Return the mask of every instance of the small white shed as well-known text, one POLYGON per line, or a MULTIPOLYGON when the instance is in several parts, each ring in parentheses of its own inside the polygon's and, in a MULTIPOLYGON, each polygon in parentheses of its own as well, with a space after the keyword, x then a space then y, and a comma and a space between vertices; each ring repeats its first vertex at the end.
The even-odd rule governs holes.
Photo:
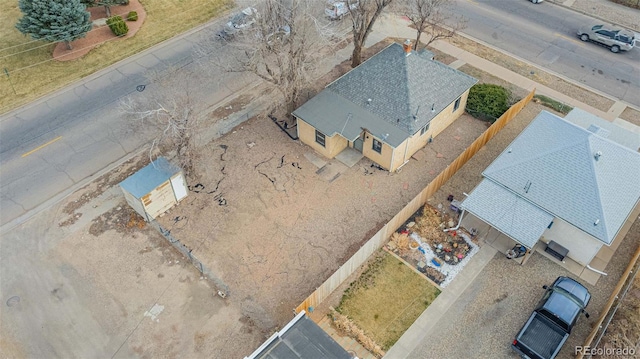
POLYGON ((126 179, 120 183, 120 185, 127 203, 139 214, 148 221, 154 219, 179 202, 187 196, 187 186, 183 171, 178 167, 169 163, 164 157, 159 157, 148 165, 126 179))

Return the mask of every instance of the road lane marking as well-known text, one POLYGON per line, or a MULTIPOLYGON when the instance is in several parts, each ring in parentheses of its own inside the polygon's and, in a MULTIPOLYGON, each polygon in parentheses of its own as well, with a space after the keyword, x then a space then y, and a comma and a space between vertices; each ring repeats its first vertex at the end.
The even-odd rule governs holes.
POLYGON ((563 34, 553 32, 555 33, 552 34, 556 37, 564 38, 564 39, 580 44, 584 44, 585 42, 575 37, 571 37, 563 34))
POLYGON ((22 155, 21 157, 23 158, 51 144, 61 139, 63 137, 61 136, 58 137, 34 149, 30 151, 23 154, 22 155))

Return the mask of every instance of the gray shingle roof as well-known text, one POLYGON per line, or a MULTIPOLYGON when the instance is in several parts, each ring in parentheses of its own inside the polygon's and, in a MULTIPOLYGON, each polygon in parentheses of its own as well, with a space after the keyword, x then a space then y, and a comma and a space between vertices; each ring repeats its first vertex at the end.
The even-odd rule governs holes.
POLYGON ((640 148, 640 133, 630 131, 617 125, 578 108, 575 108, 565 116, 565 120, 596 133, 602 137, 607 138, 634 151, 638 151, 640 148))
POLYGON ((306 359, 311 358, 334 359, 350 359, 351 355, 344 349, 314 322, 302 312, 297 316, 280 332, 275 334, 270 338, 259 348, 247 358, 256 359, 306 359))
POLYGON ((463 208, 510 237, 527 247, 531 249, 540 238, 545 230, 555 217, 521 197, 495 183, 490 180, 485 179, 474 189, 470 196, 466 198, 462 204, 463 208))
POLYGON ((352 141, 359 137, 363 130, 366 129, 377 138, 382 139, 386 137, 385 142, 394 148, 401 144, 408 137, 407 133, 385 121, 378 116, 369 112, 365 108, 358 106, 339 95, 329 90, 325 89, 302 106, 293 112, 294 115, 308 122, 318 130, 326 135, 331 136, 337 133, 341 135, 348 140, 352 141), (313 119, 322 119, 316 121, 313 119))
POLYGON ((541 209, 562 219, 607 244, 611 243, 640 198, 640 154, 567 121, 544 110, 531 123, 483 173, 484 177, 503 187, 534 204, 541 209))
POLYGON ((335 100, 335 96, 325 96, 313 102, 309 101, 292 113, 317 128, 324 127, 332 127, 323 133, 330 135, 341 132, 344 124, 350 113, 355 117, 356 112, 363 114, 362 121, 367 124, 363 127, 375 135, 379 134, 392 136, 391 130, 385 128, 383 121, 402 131, 399 135, 403 136, 402 140, 387 143, 394 147, 418 131, 478 81, 474 78, 431 59, 431 53, 419 54, 413 51, 408 57, 400 44, 392 44, 326 87, 322 92, 330 92, 348 101, 337 104, 326 100, 335 100), (331 116, 326 115, 325 111, 331 111, 331 116), (373 117, 369 123, 368 116, 373 117), (330 122, 323 126, 324 121, 330 122))

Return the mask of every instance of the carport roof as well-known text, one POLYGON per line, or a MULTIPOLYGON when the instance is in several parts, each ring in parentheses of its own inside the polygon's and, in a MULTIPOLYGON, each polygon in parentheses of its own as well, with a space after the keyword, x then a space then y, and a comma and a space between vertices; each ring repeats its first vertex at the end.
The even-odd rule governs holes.
POLYGON ((535 245, 545 230, 553 220, 554 216, 534 205, 528 201, 490 180, 484 179, 463 202, 462 207, 466 210, 498 230, 530 249, 535 245))

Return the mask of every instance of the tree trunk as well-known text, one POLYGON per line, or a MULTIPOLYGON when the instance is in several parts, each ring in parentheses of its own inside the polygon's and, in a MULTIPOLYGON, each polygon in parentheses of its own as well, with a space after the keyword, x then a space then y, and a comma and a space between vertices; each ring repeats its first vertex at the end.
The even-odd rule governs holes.
POLYGON ((110 6, 106 5, 104 6, 105 8, 107 18, 111 17, 111 15, 110 6))
POLYGON ((358 66, 362 61, 361 55, 362 49, 362 44, 358 43, 359 42, 354 42, 354 49, 352 55, 352 65, 351 63, 352 68, 354 68, 358 66))
POLYGON ((71 50, 73 49, 71 45, 70 41, 64 41, 65 44, 67 48, 67 50, 71 50))
POLYGON ((414 51, 417 51, 418 49, 418 45, 420 41, 420 36, 421 38, 422 33, 421 31, 417 31, 416 39, 415 43, 413 47, 414 47, 414 51))

